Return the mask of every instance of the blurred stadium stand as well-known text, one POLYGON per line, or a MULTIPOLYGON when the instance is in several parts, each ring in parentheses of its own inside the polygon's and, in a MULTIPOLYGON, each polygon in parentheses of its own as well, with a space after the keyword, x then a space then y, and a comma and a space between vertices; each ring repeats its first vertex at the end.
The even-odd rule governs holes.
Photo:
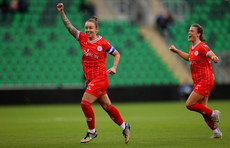
MULTIPOLYGON (((218 54, 223 51, 229 53, 229 42, 219 42, 230 40, 229 35, 229 26, 230 18, 229 3, 226 1, 212 1, 206 0, 201 2, 198 0, 155 0, 132 1, 112 0, 95 0, 95 8, 100 20, 99 34, 117 48, 121 55, 120 63, 115 76, 109 76, 110 82, 110 86, 114 91, 114 96, 118 97, 120 93, 132 94, 133 91, 137 90, 137 94, 129 97, 142 97, 148 100, 154 100, 154 88, 158 98, 178 98, 177 89, 181 77, 175 74, 178 65, 170 66, 170 60, 165 59, 157 50, 159 44, 154 46, 141 30, 142 27, 149 27, 155 31, 154 22, 158 13, 151 5, 161 4, 162 8, 165 12, 172 12, 180 6, 172 8, 169 5, 173 4, 189 6, 185 11, 187 15, 172 15, 176 18, 174 27, 170 28, 167 36, 163 36, 165 47, 169 46, 172 42, 180 49, 186 50, 190 44, 187 42, 187 30, 191 23, 200 23, 205 29, 205 33, 208 38, 207 44, 218 54), (134 88, 129 92, 123 91, 129 88, 134 88), (143 89, 151 91, 145 94, 143 89), (137 95, 140 88, 142 93, 137 95), (165 91, 169 92, 169 88, 171 93, 165 93, 165 91), (152 89, 146 89, 147 86, 152 89), (148 94, 148 96, 142 96, 148 94)), ((63 98, 80 97, 74 93, 71 94, 68 90, 79 91, 81 96, 84 89, 84 81, 81 63, 81 58, 82 54, 78 43, 68 32, 65 28, 57 11, 56 6, 59 0, 38 1, 32 0, 28 0, 29 4, 28 12, 24 13, 4 14, 0 14, 0 75, 0 88, 8 98, 10 97, 9 93, 13 91, 16 95, 19 89, 25 92, 20 96, 26 100, 40 94, 34 92, 34 89, 43 90, 44 94, 50 92, 49 90, 55 90, 59 91, 65 89, 64 93, 56 96, 63 98), (33 92, 28 94, 25 90, 32 90, 33 92)), ((84 32, 84 23, 91 16, 80 11, 80 0, 62 0, 65 6, 65 11, 68 18, 75 27, 84 32)), ((111 67, 113 63, 113 57, 108 54, 107 61, 107 68, 111 67)), ((227 70, 220 69, 226 78, 225 82, 228 77, 226 73, 227 70)), ((181 62, 187 71, 189 74, 188 65, 181 62)), ((55 97, 55 93, 50 94, 45 97, 55 97)), ((222 67, 222 63, 216 67, 218 68, 222 67)), ((188 75, 182 72, 178 72, 182 75, 188 75)))
POLYGON ((202 27, 203 25, 205 31, 204 36, 206 40, 208 46, 220 57, 221 61, 217 64, 213 64, 213 67, 217 82, 217 83, 221 84, 225 83, 230 84, 230 72, 229 74, 230 66, 229 60, 230 52, 230 34, 229 36, 230 30, 230 0, 205 0, 201 1, 197 0, 165 0, 160 2, 170 11, 168 12, 173 12, 172 14, 177 19, 174 26, 169 28, 169 33, 168 35, 171 40, 172 38, 172 43, 178 48, 186 52, 190 44, 189 42, 185 42, 187 39, 187 33, 189 28, 191 24, 199 23, 202 27), (183 5, 185 7, 180 7, 183 5))
MULTIPOLYGON (((77 42, 72 37, 65 28, 60 18, 56 9, 57 0, 52 0, 48 1, 31 1, 29 11, 28 13, 24 14, 19 13, 10 15, 9 17, 13 17, 11 25, 6 22, 12 19, 6 21, 1 23, 1 36, 2 40, 1 49, 1 62, 2 62, 0 82, 1 87, 17 88, 20 87, 43 87, 57 88, 60 87, 83 87, 83 74, 81 64, 81 52, 80 47, 77 42)), ((110 86, 122 86, 145 85, 176 84, 177 80, 167 68, 166 66, 150 47, 148 42, 146 42, 140 34, 137 26, 133 24, 129 24, 125 21, 101 21, 99 34, 112 43, 120 52, 122 57, 119 66, 118 72, 116 76, 110 78, 110 86)), ((79 10, 79 1, 69 0, 64 2, 67 16, 74 26, 75 26, 84 32, 84 23, 87 18, 79 10)), ((109 66, 113 63, 113 57, 108 56, 107 62, 109 66)))

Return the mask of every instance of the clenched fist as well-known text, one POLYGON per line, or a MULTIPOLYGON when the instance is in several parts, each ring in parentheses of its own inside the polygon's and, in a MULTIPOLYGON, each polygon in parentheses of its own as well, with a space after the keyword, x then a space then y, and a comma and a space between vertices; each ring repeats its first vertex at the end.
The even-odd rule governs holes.
POLYGON ((214 63, 218 63, 219 62, 219 58, 216 56, 212 56, 211 59, 214 63))
POLYGON ((64 7, 63 3, 59 3, 57 6, 58 11, 61 12, 63 11, 64 7))
POLYGON ((173 52, 177 52, 177 50, 175 46, 173 45, 172 45, 168 48, 173 52))
POLYGON ((108 70, 106 71, 110 74, 113 75, 116 73, 116 68, 113 67, 108 70))

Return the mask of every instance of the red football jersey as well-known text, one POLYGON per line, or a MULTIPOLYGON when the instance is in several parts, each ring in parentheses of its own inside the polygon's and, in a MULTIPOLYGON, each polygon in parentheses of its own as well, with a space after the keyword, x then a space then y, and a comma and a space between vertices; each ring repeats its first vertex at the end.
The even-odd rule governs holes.
POLYGON ((113 53, 115 49, 113 48, 107 40, 105 40, 100 36, 95 40, 92 41, 88 40, 88 36, 80 31, 78 31, 77 37, 76 39, 78 40, 83 54, 82 59, 83 70, 88 84, 90 81, 99 76, 104 76, 108 77, 106 67, 106 62, 105 64, 106 58, 106 52, 111 53, 113 53))
POLYGON ((194 46, 191 45, 189 48, 189 58, 190 66, 191 70, 192 78, 195 84, 202 83, 207 84, 214 85, 214 76, 213 72, 211 68, 211 62, 210 58, 207 57, 210 52, 212 52, 210 48, 203 42, 199 41, 201 42, 198 43, 194 46))

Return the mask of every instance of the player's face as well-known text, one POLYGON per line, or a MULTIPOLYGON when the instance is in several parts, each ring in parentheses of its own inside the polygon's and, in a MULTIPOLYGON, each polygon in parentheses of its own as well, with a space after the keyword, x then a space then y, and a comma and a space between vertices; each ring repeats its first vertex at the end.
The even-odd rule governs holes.
POLYGON ((199 39, 200 33, 197 32, 197 28, 192 26, 191 26, 188 33, 188 41, 193 42, 198 39, 199 39))
POLYGON ((86 22, 85 25, 85 32, 88 38, 94 40, 96 38, 96 34, 98 30, 98 28, 96 28, 95 24, 92 22, 86 22))

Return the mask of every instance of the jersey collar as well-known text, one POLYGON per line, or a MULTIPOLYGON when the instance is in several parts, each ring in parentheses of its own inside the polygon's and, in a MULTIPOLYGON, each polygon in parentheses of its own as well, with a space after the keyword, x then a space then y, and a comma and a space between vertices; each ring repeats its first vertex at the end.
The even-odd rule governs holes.
POLYGON ((200 41, 195 45, 193 46, 192 44, 192 50, 202 41, 200 41))
POLYGON ((98 36, 97 39, 96 39, 92 41, 91 42, 88 38, 88 42, 92 44, 96 42, 102 38, 101 36, 98 36))

